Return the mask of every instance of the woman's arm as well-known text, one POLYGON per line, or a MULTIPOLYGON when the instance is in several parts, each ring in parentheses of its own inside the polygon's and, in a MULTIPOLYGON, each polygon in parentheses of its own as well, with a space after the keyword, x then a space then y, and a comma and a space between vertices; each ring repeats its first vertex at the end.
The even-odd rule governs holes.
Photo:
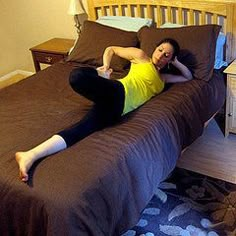
POLYGON ((130 62, 135 63, 145 62, 149 60, 148 56, 140 49, 133 47, 124 47, 114 46, 110 46, 105 49, 103 56, 103 66, 97 68, 97 70, 100 76, 107 78, 110 78, 110 74, 112 73, 112 68, 110 68, 110 65, 113 55, 116 55, 120 57, 130 61, 130 62))
POLYGON ((110 67, 111 62, 113 55, 116 55, 129 61, 133 63, 137 63, 144 62, 148 61, 149 59, 145 52, 142 50, 138 48, 132 47, 125 47, 111 46, 106 48, 103 54, 103 66, 99 67, 99 69, 108 70, 110 67))
POLYGON ((162 80, 168 83, 183 82, 190 80, 194 79, 193 78, 191 71, 183 64, 176 58, 175 57, 174 61, 170 62, 181 72, 181 75, 163 74, 161 76, 162 80))
POLYGON ((103 66, 110 68, 111 58, 112 60, 113 55, 116 55, 127 60, 128 60, 133 63, 137 63, 147 61, 148 59, 147 55, 140 49, 133 47, 124 47, 114 46, 110 46, 105 49, 103 56, 103 66))

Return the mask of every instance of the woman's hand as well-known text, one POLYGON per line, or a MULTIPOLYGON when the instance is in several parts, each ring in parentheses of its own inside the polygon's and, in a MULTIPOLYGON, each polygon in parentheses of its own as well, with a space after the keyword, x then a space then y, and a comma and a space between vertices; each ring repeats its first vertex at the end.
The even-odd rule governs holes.
POLYGON ((104 78, 109 79, 110 79, 110 77, 113 71, 112 68, 108 68, 107 66, 103 65, 103 66, 96 68, 98 75, 104 78))
POLYGON ((184 80, 192 80, 193 78, 193 76, 190 70, 183 64, 177 59, 177 55, 174 59, 174 60, 171 61, 172 65, 176 67, 181 73, 184 78, 184 80))
POLYGON ((192 80, 193 78, 191 71, 175 57, 174 60, 170 61, 170 63, 178 69, 181 73, 181 75, 163 74, 161 74, 161 79, 167 83, 186 82, 184 81, 192 80))
POLYGON ((177 66, 179 62, 177 58, 177 56, 175 56, 175 58, 171 61, 169 62, 176 67, 177 66))

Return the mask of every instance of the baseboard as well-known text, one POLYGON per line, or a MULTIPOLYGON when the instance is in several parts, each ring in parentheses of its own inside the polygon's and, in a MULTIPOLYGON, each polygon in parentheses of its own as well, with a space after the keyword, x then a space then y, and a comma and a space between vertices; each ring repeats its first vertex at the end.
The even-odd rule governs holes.
POLYGON ((33 72, 26 71, 20 70, 16 70, 14 71, 9 73, 5 75, 0 78, 0 89, 2 89, 11 85, 19 82, 25 79, 34 74, 33 72))
POLYGON ((8 79, 18 74, 20 74, 27 77, 32 75, 35 73, 28 71, 20 70, 16 70, 14 71, 9 73, 1 77, 0 76, 0 81, 3 81, 8 79))

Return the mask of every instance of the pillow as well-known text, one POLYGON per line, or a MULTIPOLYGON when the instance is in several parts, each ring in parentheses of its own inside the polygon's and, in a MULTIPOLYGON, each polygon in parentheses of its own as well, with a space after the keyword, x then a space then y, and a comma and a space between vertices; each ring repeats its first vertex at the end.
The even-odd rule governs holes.
POLYGON ((152 24, 152 19, 146 18, 135 17, 121 16, 104 16, 100 17, 95 21, 101 24, 113 27, 118 28, 123 30, 136 32, 141 28, 144 26, 146 26, 150 27, 152 24))
POLYGON ((192 72, 194 77, 198 79, 206 80, 207 81, 211 78, 213 71, 215 55, 216 40, 219 33, 221 27, 217 25, 203 25, 199 26, 189 26, 177 28, 152 28, 144 27, 140 29, 138 33, 138 37, 140 42, 140 46, 150 57, 156 46, 162 39, 167 38, 172 38, 176 40, 179 44, 181 49, 179 54, 178 59, 188 67, 192 72))
MULTIPOLYGON (((103 25, 95 22, 89 21, 85 21, 83 27, 81 34, 75 46, 70 54, 67 59, 67 61, 76 62, 89 65, 97 67, 103 65, 103 54, 106 47, 114 45, 116 46, 129 47, 136 47, 138 44, 137 33, 133 32, 130 32, 103 25)), ((114 55, 111 62, 111 68, 116 71, 121 71, 129 65, 129 61, 121 58, 115 55, 114 55)))
POLYGON ((167 22, 163 24, 159 27, 162 28, 176 28, 186 26, 184 25, 179 24, 175 23, 167 22))
MULTIPOLYGON (((214 65, 214 69, 219 69, 223 67, 228 65, 226 61, 224 61, 224 45, 226 41, 226 37, 224 33, 220 32, 217 38, 216 46, 215 57, 214 65)), ((160 26, 160 28, 172 28, 183 27, 184 25, 173 23, 167 22, 160 26)))
POLYGON ((219 69, 223 67, 228 65, 228 63, 223 59, 224 57, 224 46, 226 41, 226 37, 224 33, 220 32, 219 36, 218 36, 216 44, 215 61, 214 67, 215 69, 219 69))

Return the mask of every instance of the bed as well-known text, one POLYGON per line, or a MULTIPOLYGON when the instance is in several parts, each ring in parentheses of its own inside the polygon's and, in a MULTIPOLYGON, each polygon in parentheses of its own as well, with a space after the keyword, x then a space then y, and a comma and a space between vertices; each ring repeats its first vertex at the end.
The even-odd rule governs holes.
MULTIPOLYGON (((84 23, 80 38, 68 58, 45 69, 25 80, 0 91, 0 117, 1 131, 0 154, 0 235, 100 235, 108 236, 120 235, 136 224, 142 211, 152 197, 159 183, 165 179, 175 167, 181 152, 202 134, 205 123, 224 106, 225 96, 225 85, 221 70, 214 70, 215 47, 220 29, 226 36, 227 40, 224 60, 229 62, 236 56, 235 31, 235 18, 236 4, 230 2, 196 1, 177 1, 170 4, 169 1, 140 1, 88 0, 89 20, 84 23), (116 43, 122 46, 138 46, 144 49, 150 54, 157 40, 168 35, 177 39, 183 48, 181 58, 192 68, 195 79, 189 82, 170 85, 165 91, 125 117, 117 124, 92 134, 78 143, 67 149, 37 162, 30 171, 30 181, 26 184, 18 180, 18 168, 14 158, 15 151, 26 150, 48 138, 53 134, 77 122, 91 107, 92 103, 72 91, 68 84, 68 77, 72 69, 81 66, 98 66, 101 61, 100 50, 108 43, 116 43), (93 21, 104 15, 125 15, 129 17, 153 18, 154 26, 143 26, 137 33, 114 28, 93 21), (160 28, 166 22, 194 26, 174 28, 160 28), (204 40, 204 44, 199 43, 200 39, 204 40)), ((114 78, 118 78, 127 72, 128 63, 117 58, 113 60, 114 78)))

